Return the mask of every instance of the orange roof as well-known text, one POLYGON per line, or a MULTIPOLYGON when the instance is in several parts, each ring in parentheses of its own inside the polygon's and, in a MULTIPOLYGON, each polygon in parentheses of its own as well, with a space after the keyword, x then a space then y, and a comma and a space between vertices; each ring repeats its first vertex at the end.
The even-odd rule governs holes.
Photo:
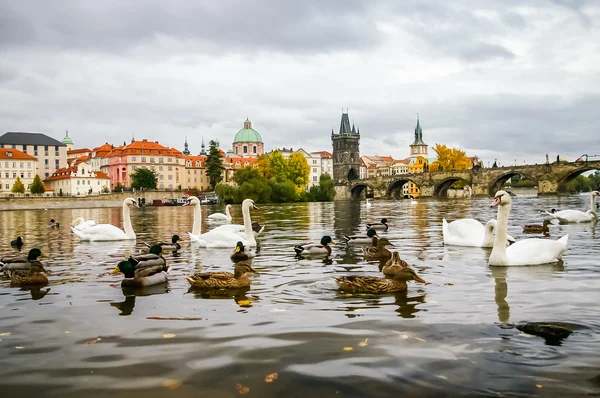
POLYGON ((377 168, 377 165, 374 163, 368 166, 369 169, 373 169, 377 168))
POLYGON ((92 152, 96 154, 96 156, 102 157, 107 155, 113 148, 114 147, 110 144, 106 143, 98 147, 94 148, 92 152))
POLYGON ((90 156, 88 155, 84 155, 86 156, 82 156, 75 159, 75 164, 78 164, 86 161, 90 159, 90 156))
POLYGON ((0 159, 13 159, 28 160, 32 160, 36 161, 38 159, 37 158, 21 151, 13 148, 0 148, 0 159))
POLYGON ((317 154, 321 155, 322 158, 332 158, 332 154, 330 152, 326 151, 320 151, 316 152, 312 152, 313 154, 317 154))
POLYGON ((395 164, 407 164, 407 166, 410 162, 410 159, 403 159, 399 160, 395 160, 394 163, 395 164))
POLYGON ((134 141, 127 145, 116 147, 110 146, 110 151, 104 156, 110 157, 117 156, 136 155, 163 156, 184 157, 183 153, 174 148, 169 148, 159 144, 158 142, 153 142, 145 139, 141 141, 134 141))
POLYGON ((202 155, 194 156, 196 155, 187 155, 186 157, 185 155, 186 166, 187 168, 187 161, 191 161, 192 163, 192 168, 195 168, 196 162, 199 161, 201 162, 200 165, 201 168, 204 167, 204 163, 206 159, 206 156, 202 155))
POLYGON ((110 179, 110 178, 106 173, 99 171, 95 171, 94 173, 96 174, 96 178, 103 179, 110 179))
POLYGON ((87 148, 84 148, 80 149, 76 149, 67 151, 67 155, 71 155, 83 153, 92 152, 87 148))
POLYGON ((45 185, 44 186, 45 191, 53 191, 55 190, 45 185))
POLYGON ((248 162, 247 166, 252 166, 256 163, 257 159, 258 158, 226 158, 226 161, 232 165, 233 166, 235 166, 235 163, 239 162, 240 163, 240 167, 245 167, 248 162))
MULTIPOLYGON (((77 177, 71 174, 77 174, 77 166, 72 166, 67 168, 60 168, 49 177, 43 181, 50 181, 70 179, 72 177, 77 177)), ((109 177, 106 173, 99 171, 94 171, 95 176, 93 178, 92 176, 80 177, 78 178, 92 178, 105 179, 109 179, 109 177)))

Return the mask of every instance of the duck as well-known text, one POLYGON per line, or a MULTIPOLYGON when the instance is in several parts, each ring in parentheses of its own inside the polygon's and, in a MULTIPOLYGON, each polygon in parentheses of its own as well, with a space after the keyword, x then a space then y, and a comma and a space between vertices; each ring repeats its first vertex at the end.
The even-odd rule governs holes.
POLYGON ((14 270, 10 272, 11 282, 11 286, 44 286, 48 284, 48 279, 46 275, 45 276, 46 271, 41 263, 36 261, 37 262, 32 263, 28 270, 14 270))
POLYGON ((136 240, 136 235, 132 227, 130 215, 130 206, 137 208, 139 208, 138 202, 132 198, 126 198, 123 202, 122 209, 124 230, 121 229, 111 224, 98 224, 90 226, 82 230, 80 230, 75 227, 71 228, 72 232, 82 241, 108 241, 131 240, 136 240))
POLYGON ((387 218, 382 218, 380 222, 381 223, 368 223, 367 226, 367 230, 372 228, 372 229, 384 231, 387 231, 389 226, 388 226, 387 222, 388 222, 387 218))
POLYGON ((255 251, 251 248, 247 246, 246 246, 242 243, 244 242, 238 241, 234 250, 230 256, 230 259, 236 261, 243 261, 247 260, 256 256, 256 255, 255 251))
POLYGON ((241 261, 235 264, 234 273, 226 272, 216 272, 198 273, 186 276, 186 278, 193 288, 208 289, 234 289, 250 287, 251 282, 247 274, 258 274, 247 261, 241 261))
POLYGON ((256 222, 252 222, 252 231, 253 231, 255 236, 260 234, 264 231, 265 227, 265 225, 261 225, 260 223, 256 222))
POLYGON ((398 251, 394 251, 391 258, 383 265, 382 271, 384 275, 395 275, 403 270, 405 268, 410 266, 406 261, 402 260, 398 251))
POLYGON ((422 283, 427 283, 424 279, 420 278, 414 270, 409 267, 405 267, 392 278, 386 278, 374 276, 356 276, 358 275, 339 277, 332 277, 338 285, 338 290, 348 293, 370 293, 377 294, 398 292, 407 290, 407 281, 413 280, 422 283))
POLYGON ((71 224, 72 229, 76 229, 80 231, 85 229, 89 227, 97 225, 97 223, 93 220, 85 220, 81 217, 77 217, 79 218, 74 219, 71 224))
POLYGON ((124 278, 121 283, 121 288, 142 288, 168 282, 168 272, 171 270, 160 265, 153 265, 142 267, 137 266, 133 264, 128 260, 125 260, 118 263, 117 267, 111 271, 111 274, 124 273, 124 278))
POLYGON ((151 246, 148 254, 131 255, 128 260, 136 269, 151 266, 161 266, 166 272, 166 261, 164 257, 160 254, 166 251, 160 246, 160 245, 156 244, 151 246))
POLYGON ((595 200, 596 197, 600 196, 600 191, 592 191, 590 194, 590 208, 585 212, 579 210, 569 209, 559 211, 545 212, 549 215, 554 219, 558 219, 561 224, 571 223, 575 223, 590 222, 599 218, 596 211, 595 200))
POLYGON ((313 242, 294 246, 294 249, 297 255, 314 254, 318 254, 331 255, 331 248, 328 244, 336 244, 329 235, 326 235, 321 238, 320 243, 315 243, 313 242))
POLYGON ((258 209, 252 199, 245 199, 242 203, 242 211, 244 223, 244 229, 243 236, 240 235, 239 229, 240 225, 223 225, 213 229, 205 233, 201 233, 201 224, 202 218, 201 207, 199 199, 194 196, 189 196, 183 206, 193 206, 194 218, 192 233, 188 232, 189 238, 201 247, 233 247, 239 240, 245 245, 252 246, 256 246, 256 242, 255 235, 252 228, 252 223, 250 213, 250 209, 258 209))
POLYGON ((231 204, 227 204, 225 208, 225 214, 221 213, 216 213, 210 214, 207 218, 214 221, 216 220, 232 222, 232 217, 230 213, 230 210, 232 206, 231 204))
MULTIPOLYGON (((177 242, 181 239, 178 235, 174 235, 171 237, 171 241, 170 243, 166 242, 158 242, 154 244, 161 247, 163 252, 167 251, 170 252, 175 252, 181 249, 181 245, 177 242)), ((154 245, 147 244, 149 243, 143 243, 149 248, 150 248, 154 245)))
POLYGON ((549 233, 549 229, 548 225, 552 224, 551 220, 545 219, 547 220, 544 220, 542 225, 534 224, 529 224, 524 226, 523 229, 523 233, 542 233, 546 235, 550 234, 549 233))
POLYGON ((0 259, 0 264, 1 268, 4 272, 16 270, 29 270, 32 264, 41 264, 38 259, 38 258, 42 256, 42 251, 38 248, 32 248, 26 256, 21 254, 17 256, 7 257, 0 259))
POLYGON ((506 248, 505 241, 502 237, 506 235, 507 225, 512 203, 511 195, 505 191, 501 190, 496 192, 494 200, 490 207, 498 207, 498 213, 497 218, 498 224, 493 247, 487 263, 491 266, 517 266, 547 264, 559 262, 567 246, 569 236, 568 234, 557 240, 553 240, 537 238, 532 238, 520 240, 511 245, 506 248))
POLYGON ((18 250, 22 250, 21 249, 24 244, 23 240, 21 236, 18 236, 16 239, 11 241, 10 244, 12 248, 17 248, 18 250))
POLYGON ((352 236, 344 235, 343 236, 347 244, 371 244, 376 247, 377 241, 379 237, 376 230, 372 228, 368 230, 366 235, 350 235, 352 236))
POLYGON ((363 248, 363 253, 366 260, 382 260, 391 258, 392 256, 391 252, 385 246, 394 246, 387 238, 383 237, 383 238, 378 239, 377 246, 371 246, 363 248))
MULTIPOLYGON (((494 240, 494 231, 497 225, 497 221, 492 219, 487 222, 485 226, 477 220, 470 218, 458 219, 448 223, 444 217, 442 221, 443 244, 447 245, 477 247, 492 247, 494 240)), ((506 246, 515 242, 514 238, 507 234, 506 237, 506 246)))
POLYGON ((53 219, 51 219, 48 226, 51 228, 59 228, 60 224, 53 219))

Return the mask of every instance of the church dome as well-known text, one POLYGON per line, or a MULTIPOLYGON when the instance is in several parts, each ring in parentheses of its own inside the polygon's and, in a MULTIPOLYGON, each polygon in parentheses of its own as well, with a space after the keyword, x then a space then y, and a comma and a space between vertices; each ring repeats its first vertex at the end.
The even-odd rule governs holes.
POLYGON ((73 142, 72 139, 68 136, 68 132, 66 132, 66 136, 63 138, 62 143, 62 144, 67 145, 71 144, 72 146, 73 142))
POLYGON ((234 139, 233 143, 250 142, 256 142, 261 143, 263 142, 261 136, 257 131, 252 128, 251 123, 247 118, 244 124, 244 129, 239 130, 234 139))

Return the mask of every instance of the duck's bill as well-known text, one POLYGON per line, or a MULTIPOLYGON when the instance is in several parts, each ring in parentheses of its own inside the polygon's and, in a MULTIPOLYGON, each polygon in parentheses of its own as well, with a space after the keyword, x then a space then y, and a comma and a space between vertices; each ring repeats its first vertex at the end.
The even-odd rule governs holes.
POLYGON ((428 282, 416 275, 414 277, 415 282, 416 281, 422 283, 427 284, 428 282))
POLYGON ((333 240, 329 243, 332 244, 336 244, 333 240))
POLYGON ((235 248, 235 252, 238 253, 236 252, 240 252, 240 250, 241 250, 239 246, 235 248))
POLYGON ((257 274, 258 276, 259 272, 252 268, 251 269, 252 273, 257 274))
POLYGON ((119 268, 117 267, 110 272, 111 276, 113 274, 117 274, 121 272, 119 268))

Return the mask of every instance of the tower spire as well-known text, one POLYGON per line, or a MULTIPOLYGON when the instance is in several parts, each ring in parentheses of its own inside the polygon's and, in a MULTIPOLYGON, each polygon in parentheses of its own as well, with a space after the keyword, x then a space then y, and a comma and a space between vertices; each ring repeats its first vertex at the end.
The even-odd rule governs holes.
POLYGON ((187 156, 188 155, 190 155, 190 153, 187 139, 187 135, 186 133, 185 138, 184 149, 183 154, 187 156))

